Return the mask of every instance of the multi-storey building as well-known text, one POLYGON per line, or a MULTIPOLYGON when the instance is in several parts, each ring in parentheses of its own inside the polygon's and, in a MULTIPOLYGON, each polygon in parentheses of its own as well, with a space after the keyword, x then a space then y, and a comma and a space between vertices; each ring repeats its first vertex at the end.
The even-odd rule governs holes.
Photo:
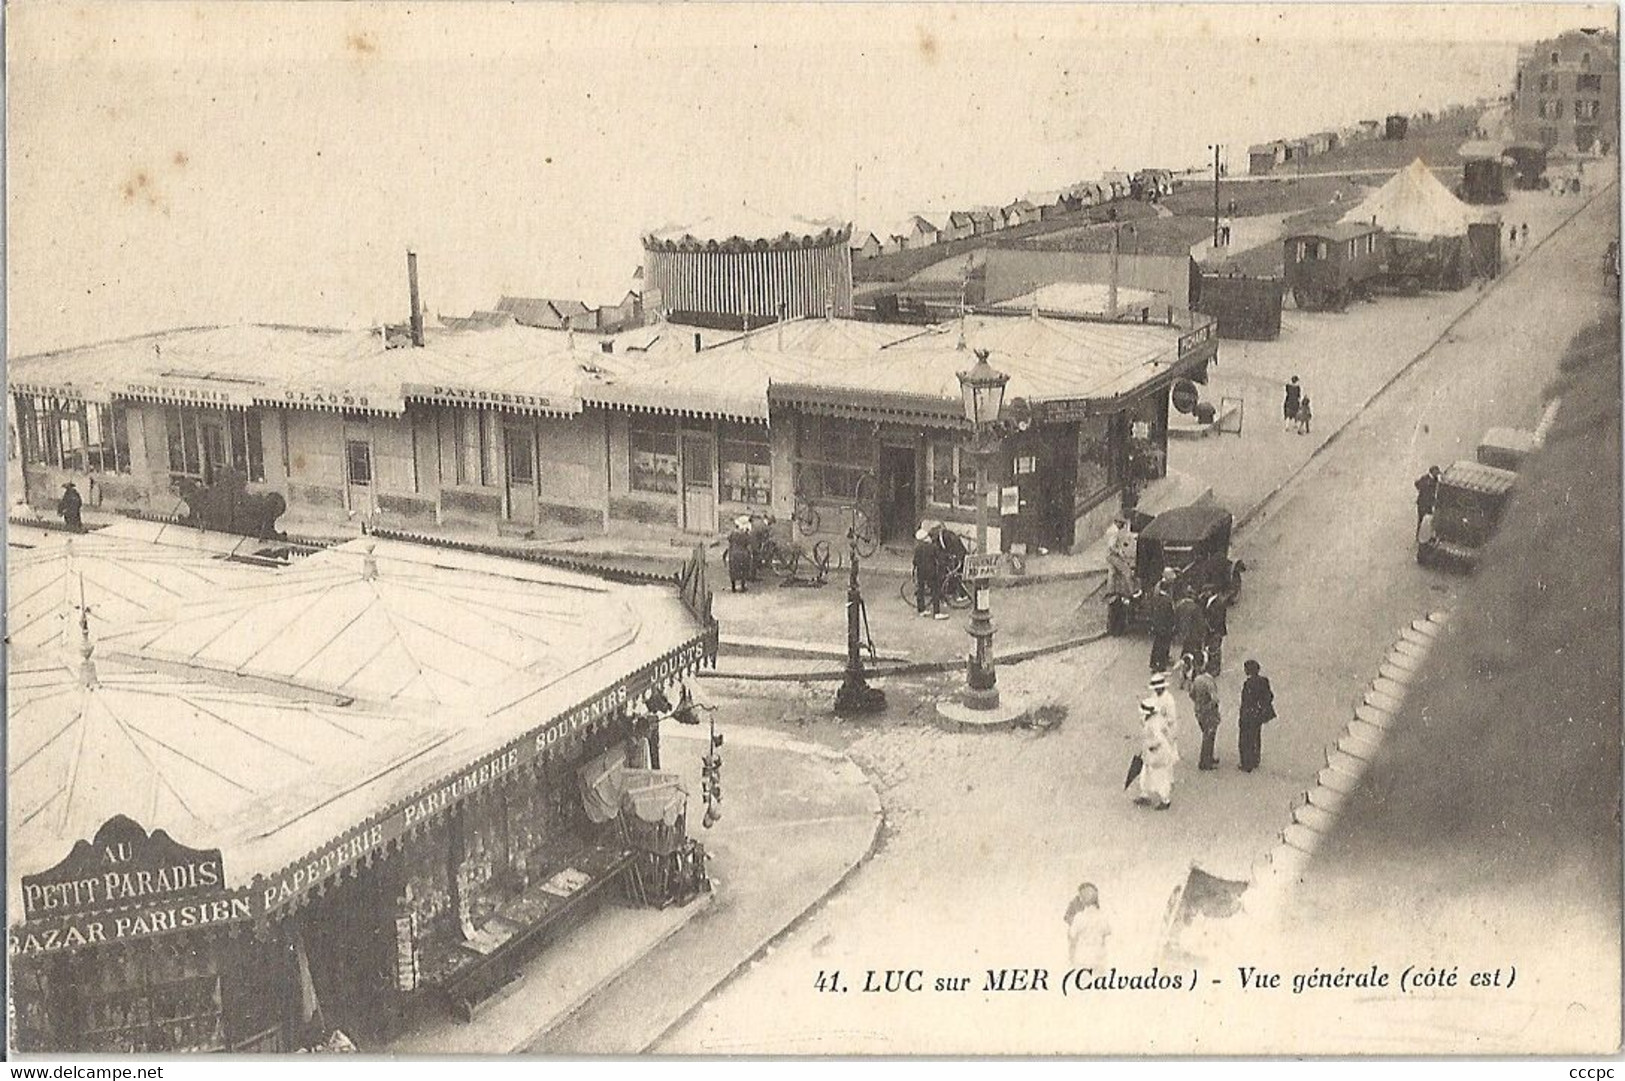
POLYGON ((1521 51, 1514 101, 1514 119, 1520 137, 1537 140, 1550 149, 1607 152, 1615 143, 1619 120, 1618 40, 1613 34, 1599 30, 1573 30, 1521 51))

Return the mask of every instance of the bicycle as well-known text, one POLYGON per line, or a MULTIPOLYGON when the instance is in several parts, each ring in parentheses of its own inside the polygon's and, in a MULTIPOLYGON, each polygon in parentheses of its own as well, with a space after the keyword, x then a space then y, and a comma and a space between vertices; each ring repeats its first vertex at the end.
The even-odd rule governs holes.
MULTIPOLYGON (((962 578, 962 565, 950 569, 944 579, 942 589, 944 602, 950 609, 961 610, 971 607, 974 600, 970 587, 962 578)), ((912 572, 910 577, 902 582, 899 592, 905 603, 911 608, 917 607, 916 579, 912 572)), ((928 600, 930 595, 928 590, 926 594, 928 600)))
POLYGON ((855 543, 859 557, 866 559, 874 555, 880 545, 880 532, 876 524, 879 520, 879 483, 875 474, 866 472, 860 476, 854 488, 853 500, 850 507, 851 521, 847 535, 855 543))
POLYGON ((803 536, 809 536, 818 532, 821 524, 820 516, 813 502, 797 491, 791 520, 803 536))

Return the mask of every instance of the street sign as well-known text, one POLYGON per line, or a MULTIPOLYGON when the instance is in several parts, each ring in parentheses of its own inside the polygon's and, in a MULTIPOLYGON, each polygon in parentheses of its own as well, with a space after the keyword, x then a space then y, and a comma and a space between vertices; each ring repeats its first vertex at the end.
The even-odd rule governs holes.
POLYGON ((962 576, 965 581, 970 582, 990 580, 996 576, 1002 559, 1002 553, 968 554, 964 560, 962 576))

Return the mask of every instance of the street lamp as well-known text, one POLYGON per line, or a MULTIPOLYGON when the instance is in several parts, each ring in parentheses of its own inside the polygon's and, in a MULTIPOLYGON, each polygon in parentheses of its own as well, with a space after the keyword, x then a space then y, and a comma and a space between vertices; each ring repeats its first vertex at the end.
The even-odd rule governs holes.
MULTIPOLYGON (((977 362, 971 369, 956 374, 961 385, 964 413, 973 430, 973 451, 976 461, 977 525, 977 546, 980 553, 988 552, 988 459, 997 449, 998 443, 990 432, 1000 419, 1008 376, 992 367, 988 361, 989 351, 978 349, 977 362)), ((976 643, 970 659, 967 676, 968 686, 963 699, 965 705, 977 709, 995 709, 1000 705, 992 646, 994 629, 989 608, 990 588, 988 583, 979 580, 973 587, 974 604, 970 620, 969 633, 976 643)))

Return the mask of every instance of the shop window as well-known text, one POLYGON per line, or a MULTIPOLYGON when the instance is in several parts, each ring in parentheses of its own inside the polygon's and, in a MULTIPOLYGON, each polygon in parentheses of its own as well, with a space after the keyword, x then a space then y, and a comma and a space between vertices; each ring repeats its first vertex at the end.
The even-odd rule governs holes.
POLYGON ((766 506, 771 502, 771 448, 766 426, 722 421, 718 431, 718 460, 720 493, 723 501, 766 506))
POLYGON ((154 942, 142 949, 94 950, 75 956, 68 971, 80 1012, 73 1029, 83 1034, 83 1051, 130 1054, 224 1049, 225 1042, 219 978, 209 940, 197 934, 154 942))
POLYGON ((116 473, 129 473, 131 468, 126 410, 121 406, 89 405, 86 410, 87 430, 87 455, 89 468, 93 472, 116 473))
POLYGON ((954 506, 974 509, 976 502, 976 485, 975 462, 968 450, 948 440, 934 439, 927 444, 927 467, 930 483, 928 499, 932 504, 940 506, 954 506))
POLYGON ((1576 83, 1576 90, 1582 92, 1600 92, 1602 88, 1602 76, 1597 74, 1578 75, 1576 83))
POLYGON ((228 424, 230 435, 232 467, 251 481, 260 482, 265 481, 261 424, 258 412, 244 411, 228 415, 228 424))
POLYGON ((1347 253, 1349 260, 1355 258, 1357 254, 1357 241, 1352 239, 1347 242, 1347 253))
POLYGON ((371 484, 373 477, 371 448, 369 443, 361 440, 347 440, 346 445, 346 470, 348 483, 357 486, 367 486, 371 484))
POLYGON ((796 489, 801 498, 847 503, 855 498, 861 478, 871 472, 878 455, 878 441, 873 424, 824 417, 802 416, 798 423, 796 489))
POLYGON ((675 493, 678 489, 678 438, 676 425, 670 418, 638 417, 629 421, 630 467, 630 488, 635 491, 662 493, 675 493))
POLYGON ((534 484, 534 468, 533 435, 530 430, 522 428, 504 428, 507 462, 507 478, 510 484, 529 485, 534 484))
MULTIPOLYGON (((257 411, 204 411, 183 407, 165 407, 165 433, 170 475, 212 483, 214 470, 219 467, 228 467, 252 482, 265 481, 261 418, 257 411)), ((114 450, 128 460, 127 436, 121 436, 122 426, 121 411, 114 409, 114 450)), ((284 417, 284 469, 288 465, 286 455, 286 422, 284 417)))
POLYGON ((1109 416, 1098 416, 1079 422, 1077 468, 1075 486, 1075 502, 1081 505, 1090 504, 1111 486, 1113 480, 1112 457, 1109 416))
POLYGON ((453 414, 457 448, 456 480, 459 485, 484 486, 490 484, 490 466, 487 447, 486 418, 484 413, 459 410, 453 414))

